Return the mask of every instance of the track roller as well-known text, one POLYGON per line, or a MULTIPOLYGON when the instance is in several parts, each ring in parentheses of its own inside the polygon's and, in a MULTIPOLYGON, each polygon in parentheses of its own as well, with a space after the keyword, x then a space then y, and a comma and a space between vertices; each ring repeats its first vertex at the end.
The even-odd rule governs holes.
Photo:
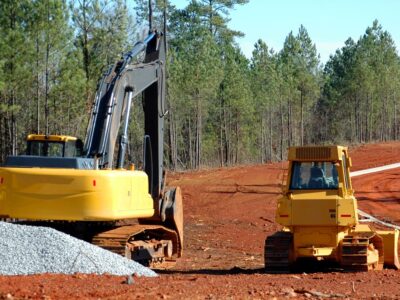
POLYGON ((382 270, 383 266, 384 258, 382 238, 374 232, 368 232, 364 233, 358 233, 355 235, 351 235, 345 236, 341 244, 341 265, 345 271, 354 272, 360 272, 372 270, 382 270))

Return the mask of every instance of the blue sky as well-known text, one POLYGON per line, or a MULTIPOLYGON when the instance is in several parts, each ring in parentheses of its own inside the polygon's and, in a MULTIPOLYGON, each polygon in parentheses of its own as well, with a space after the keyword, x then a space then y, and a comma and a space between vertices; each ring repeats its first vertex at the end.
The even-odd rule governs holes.
MULTIPOLYGON (((371 25, 376 18, 384 29, 390 33, 398 49, 400 45, 400 0, 270 0, 251 0, 248 4, 236 7, 231 13, 230 28, 244 32, 246 36, 237 40, 244 54, 250 58, 255 42, 260 38, 266 42, 268 46, 276 51, 281 49, 286 36, 292 30, 296 35, 301 24, 305 26, 311 38, 316 45, 318 52, 321 56, 321 60, 324 64, 328 59, 330 54, 334 53, 336 49, 341 48, 347 38, 352 37, 355 41, 364 33, 367 27, 371 25)), ((179 8, 185 7, 189 1, 185 0, 170 0, 179 8)))

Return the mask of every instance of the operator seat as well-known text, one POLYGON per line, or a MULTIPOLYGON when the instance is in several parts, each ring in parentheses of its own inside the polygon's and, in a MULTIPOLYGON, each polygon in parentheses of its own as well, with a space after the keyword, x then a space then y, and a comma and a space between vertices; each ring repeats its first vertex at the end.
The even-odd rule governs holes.
POLYGON ((310 189, 318 189, 325 188, 326 186, 326 181, 325 176, 323 171, 320 167, 316 166, 315 166, 310 169, 310 177, 308 185, 309 190, 310 189))

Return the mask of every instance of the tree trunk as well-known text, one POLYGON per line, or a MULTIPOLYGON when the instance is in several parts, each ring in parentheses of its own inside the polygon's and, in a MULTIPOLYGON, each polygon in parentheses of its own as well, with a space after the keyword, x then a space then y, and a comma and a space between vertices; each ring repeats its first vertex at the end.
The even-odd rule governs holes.
POLYGON ((40 84, 39 59, 40 53, 39 42, 39 38, 37 35, 36 42, 36 103, 37 101, 36 106, 36 133, 39 134, 40 132, 40 84))
POLYGON ((82 47, 83 57, 83 62, 86 80, 86 101, 89 106, 90 104, 90 78, 91 80, 90 71, 90 57, 88 45, 89 41, 89 31, 86 10, 87 7, 86 0, 82 0, 83 20, 83 29, 82 27, 83 35, 83 43, 82 47))
POLYGON ((230 163, 231 144, 230 135, 230 112, 228 111, 226 106, 224 106, 224 112, 223 110, 224 116, 224 131, 225 155, 225 165, 229 165, 230 163))
POLYGON ((303 100, 304 102, 303 95, 303 91, 301 88, 300 95, 301 100, 300 115, 300 140, 300 145, 303 146, 304 144, 304 128, 303 111, 303 104, 304 106, 303 100))
POLYGON ((210 34, 213 35, 212 18, 213 20, 213 0, 209 0, 209 28, 210 34))
MULTIPOLYGON (((45 134, 49 136, 49 102, 48 104, 49 98, 49 61, 50 47, 49 34, 50 33, 46 32, 46 45, 45 66, 45 134)), ((49 21, 50 23, 50 11, 49 4, 47 1, 47 26, 46 30, 48 31, 50 26, 49 21)))
POLYGON ((224 152, 223 133, 223 98, 222 96, 220 100, 219 115, 219 149, 220 167, 223 167, 224 165, 224 152))
POLYGON ((177 152, 176 145, 176 126, 175 122, 174 113, 170 111, 169 116, 168 132, 169 134, 169 155, 171 167, 174 170, 178 169, 177 168, 177 155, 176 150, 177 152))
POLYGON ((369 104, 369 96, 368 93, 366 99, 365 112, 364 110, 365 116, 364 114, 365 122, 365 137, 364 141, 368 142, 369 136, 369 110, 368 112, 369 104))
POLYGON ((265 128, 263 114, 260 115, 261 119, 261 150, 261 163, 264 163, 265 159, 264 154, 265 156, 265 150, 266 146, 264 140, 264 126, 265 128))
POLYGON ((192 170, 194 167, 194 157, 192 143, 192 134, 190 118, 189 116, 188 121, 188 135, 189 153, 189 166, 192 170))
POLYGON ((197 96, 197 111, 196 130, 196 140, 195 149, 196 153, 195 158, 195 168, 198 169, 200 168, 201 160, 201 151, 202 131, 202 116, 201 105, 199 96, 197 96))
POLYGON ((236 164, 239 162, 240 152, 240 134, 239 113, 240 112, 236 111, 236 115, 235 130, 236 145, 235 150, 235 155, 234 164, 236 164))
POLYGON ((1 113, 0 116, 0 152, 0 162, 4 162, 5 158, 5 152, 6 154, 5 147, 6 143, 4 125, 3 127, 4 121, 5 120, 2 115, 1 113))
POLYGON ((270 108, 269 113, 269 160, 272 161, 273 161, 273 129, 272 131, 273 125, 272 119, 273 117, 272 108, 270 108))
POLYGON ((288 103, 287 120, 288 138, 288 145, 290 148, 292 141, 292 124, 291 120, 292 116, 291 105, 290 96, 288 99, 287 105, 288 103))
POLYGON ((45 66, 45 134, 48 135, 49 135, 49 105, 48 101, 49 91, 49 72, 48 68, 49 52, 49 44, 47 44, 46 47, 45 66))
MULTIPOLYGON (((12 156, 16 154, 16 121, 14 112, 14 108, 16 103, 14 82, 11 82, 11 87, 10 91, 8 104, 8 108, 11 108, 11 115, 7 118, 12 122, 8 125, 9 133, 9 137, 8 141, 11 142, 11 149, 8 150, 7 153, 11 152, 12 156)), ((12 11, 10 14, 10 29, 15 32, 16 22, 16 7, 12 5, 12 11)), ((10 75, 12 81, 17 80, 14 77, 14 73, 15 53, 13 53, 10 58, 10 64, 9 69, 10 75)), ((11 42, 14 44, 14 41, 11 42)))
POLYGON ((280 142, 280 160, 283 161, 283 155, 284 135, 284 123, 283 108, 282 101, 280 101, 280 118, 281 122, 280 123, 281 127, 280 142))
POLYGON ((15 92, 13 88, 11 96, 11 108, 12 106, 11 115, 11 129, 10 134, 12 143, 11 152, 12 155, 16 155, 17 147, 17 124, 15 115, 14 108, 16 104, 15 96, 15 92))
POLYGON ((398 132, 397 115, 397 104, 395 94, 393 94, 394 110, 394 140, 397 140, 398 138, 398 132))

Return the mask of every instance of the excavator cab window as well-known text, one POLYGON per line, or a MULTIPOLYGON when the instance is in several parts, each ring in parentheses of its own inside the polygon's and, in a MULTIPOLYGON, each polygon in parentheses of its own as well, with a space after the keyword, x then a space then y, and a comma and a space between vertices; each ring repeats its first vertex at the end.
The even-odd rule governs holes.
POLYGON ((81 157, 83 153, 83 144, 82 140, 78 139, 76 141, 70 140, 72 141, 67 141, 65 144, 64 156, 67 157, 81 157))
POLYGON ((335 163, 331 162, 293 162, 292 169, 290 188, 292 190, 299 190, 303 189, 305 190, 334 189, 338 189, 338 174, 335 163))
POLYGON ((57 157, 61 157, 63 156, 64 148, 64 143, 62 142, 44 141, 37 140, 33 141, 28 141, 27 154, 27 155, 40 156, 57 157))
POLYGON ((37 156, 54 157, 78 157, 82 156, 83 144, 81 140, 77 139, 78 140, 60 141, 35 140, 28 141, 27 148, 27 155, 37 156))
POLYGON ((60 142, 48 142, 47 145, 47 156, 52 157, 63 157, 64 143, 60 142))
POLYGON ((45 153, 47 153, 47 149, 45 149, 45 144, 41 142, 35 141, 28 141, 27 148, 27 155, 38 156, 46 156, 45 153))

